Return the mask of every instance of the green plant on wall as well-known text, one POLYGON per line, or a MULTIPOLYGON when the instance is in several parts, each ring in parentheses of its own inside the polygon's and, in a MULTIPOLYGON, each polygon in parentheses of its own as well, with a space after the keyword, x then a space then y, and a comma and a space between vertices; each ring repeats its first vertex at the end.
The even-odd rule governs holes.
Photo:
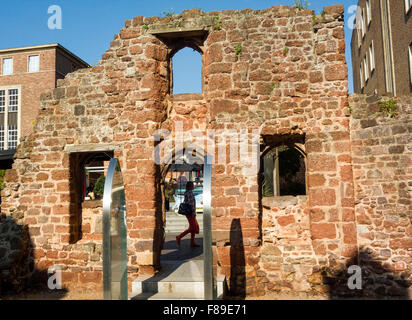
POLYGON ((280 87, 280 82, 278 81, 272 81, 271 86, 271 91, 272 93, 275 89, 280 87))
POLYGON ((162 14, 166 17, 172 17, 176 14, 173 9, 172 7, 169 11, 163 11, 162 14))
POLYGON ((1 192, 4 180, 6 170, 2 169, 0 171, 0 190, 1 192))
POLYGON ((392 118, 396 116, 397 114, 397 101, 393 99, 388 100, 390 101, 379 102, 379 107, 381 112, 383 112, 387 117, 388 115, 392 118))
POLYGON ((141 27, 145 30, 148 30, 149 28, 146 24, 141 27))
POLYGON ((294 7, 298 8, 300 10, 308 9, 310 5, 310 3, 306 0, 294 0, 294 7))
POLYGON ((235 48, 235 56, 236 62, 239 58, 239 56, 243 49, 241 45, 236 45, 235 48))
POLYGON ((221 18, 217 16, 215 17, 214 18, 214 22, 213 29, 216 31, 218 31, 222 29, 222 25, 223 23, 221 19, 219 19, 221 18))
POLYGON ((312 16, 313 21, 313 25, 319 24, 318 23, 317 16, 314 14, 312 16))
POLYGON ((105 178, 105 176, 101 175, 97 180, 93 190, 94 194, 99 197, 102 197, 104 192, 105 178))

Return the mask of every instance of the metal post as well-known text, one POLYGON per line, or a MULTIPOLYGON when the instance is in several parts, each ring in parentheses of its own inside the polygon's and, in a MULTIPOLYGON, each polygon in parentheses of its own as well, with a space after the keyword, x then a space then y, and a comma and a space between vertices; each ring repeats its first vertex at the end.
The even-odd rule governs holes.
POLYGON ((212 240, 211 198, 211 170, 212 156, 205 156, 204 163, 203 202, 203 239, 204 261, 204 300, 212 300, 216 299, 216 289, 213 273, 213 263, 212 240))

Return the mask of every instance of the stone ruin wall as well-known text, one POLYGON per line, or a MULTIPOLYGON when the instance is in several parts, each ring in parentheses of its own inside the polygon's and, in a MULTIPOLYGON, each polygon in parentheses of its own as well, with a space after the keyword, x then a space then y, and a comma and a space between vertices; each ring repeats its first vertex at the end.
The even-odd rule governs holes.
POLYGON ((388 112, 382 111, 382 106, 378 103, 392 100, 388 98, 367 97, 363 95, 350 95, 351 117, 352 160, 355 186, 355 216, 359 253, 359 262, 368 278, 367 291, 373 291, 384 296, 412 297, 412 172, 412 96, 396 97, 396 110, 388 112))
MULTIPOLYGON (((183 120, 184 128, 237 130, 262 128, 262 135, 278 143, 292 137, 303 137, 307 171, 307 195, 303 197, 260 199, 257 175, 246 175, 237 163, 215 164, 213 171, 213 227, 220 274, 226 275, 229 287, 235 295, 290 294, 303 297, 332 294, 327 278, 331 270, 340 270, 357 258, 360 244, 386 250, 394 243, 397 248, 382 251, 388 261, 394 258, 405 262, 402 272, 410 273, 410 214, 402 218, 402 227, 391 226, 385 232, 389 238, 396 229, 397 239, 378 245, 371 240, 365 243, 363 230, 378 234, 379 225, 357 220, 364 208, 372 221, 379 220, 373 198, 368 201, 369 189, 365 188, 357 170, 367 170, 374 165, 371 159, 358 163, 359 155, 355 145, 364 141, 356 135, 370 128, 362 128, 362 120, 355 120, 349 113, 360 103, 353 97, 349 106, 344 34, 343 6, 324 7, 324 14, 315 19, 311 10, 300 11, 288 6, 276 6, 265 10, 230 10, 206 13, 193 9, 173 17, 138 17, 128 20, 96 67, 76 71, 58 82, 58 89, 42 95, 41 108, 33 134, 24 139, 18 149, 13 169, 7 171, 2 198, 2 212, 8 220, 25 227, 25 240, 8 247, 12 259, 24 259, 14 252, 23 246, 35 263, 31 265, 31 270, 45 270, 52 265, 64 265, 63 277, 64 285, 91 288, 102 283, 101 243, 95 221, 89 229, 84 226, 98 214, 99 208, 83 208, 83 238, 77 241, 78 231, 73 226, 79 213, 70 179, 73 175, 69 153, 91 150, 110 150, 120 160, 126 189, 128 242, 128 277, 130 282, 142 274, 152 274, 159 262, 164 218, 161 206, 160 168, 153 163, 154 134, 157 129, 167 129, 173 132, 173 120, 183 120), (152 34, 153 30, 187 30, 204 27, 209 33, 204 43, 197 45, 202 52, 203 96, 170 96, 169 67, 170 54, 179 47, 171 48, 152 34), (238 44, 242 51, 236 54, 238 44), (32 246, 24 246, 29 240, 32 246)), ((13 270, 9 275, 27 274, 27 270, 13 270)), ((393 194, 402 189, 405 196, 405 187, 399 184, 393 194)), ((402 196, 399 201, 410 202, 409 198, 402 196)), ((393 215, 388 214, 389 220, 396 224, 393 215)), ((395 198, 386 200, 393 205, 395 198)))

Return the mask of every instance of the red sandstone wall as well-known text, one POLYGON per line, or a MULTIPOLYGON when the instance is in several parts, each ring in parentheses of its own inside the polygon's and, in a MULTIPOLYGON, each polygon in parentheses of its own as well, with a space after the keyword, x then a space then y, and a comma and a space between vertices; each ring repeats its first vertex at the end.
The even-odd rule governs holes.
POLYGON ((161 202, 161 167, 155 165, 153 159, 153 135, 159 127, 173 131, 174 120, 183 120, 184 128, 236 130, 262 128, 261 135, 276 137, 279 141, 291 135, 304 137, 303 148, 306 154, 307 197, 261 200, 257 173, 243 173, 243 163, 226 162, 213 165, 213 231, 220 274, 226 275, 230 291, 236 295, 261 295, 267 293, 284 293, 302 297, 332 294, 326 278, 330 270, 344 270, 358 254, 358 237, 354 198, 347 76, 345 58, 343 6, 325 7, 323 17, 319 16, 315 25, 311 10, 299 10, 285 6, 276 6, 265 10, 247 10, 204 13, 193 9, 175 17, 151 18, 138 17, 126 22, 126 27, 117 35, 97 67, 69 74, 52 93, 42 94, 42 106, 34 132, 19 147, 13 169, 8 171, 3 192, 2 212, 21 225, 27 225, 33 249, 34 268, 42 270, 53 264, 65 265, 63 276, 66 285, 79 284, 86 287, 101 284, 101 262, 98 258, 101 242, 88 233, 96 208, 84 210, 84 237, 75 243, 70 243, 73 217, 77 213, 72 202, 73 188, 70 184, 70 152, 102 147, 112 150, 120 160, 126 188, 129 280, 133 280, 138 274, 153 273, 158 262, 163 234, 163 214, 161 202), (169 55, 179 47, 170 47, 151 34, 151 30, 176 29, 176 20, 181 27, 197 25, 208 29, 209 35, 199 49, 203 51, 204 95, 187 98, 169 96, 169 55), (240 55, 235 55, 235 47, 241 45, 240 55), (220 20, 221 28, 215 26, 217 16, 220 20))
POLYGON ((412 166, 411 121, 412 101, 411 97, 396 97, 396 108, 392 116, 382 111, 379 102, 388 101, 390 98, 376 99, 360 95, 354 95, 349 98, 352 109, 351 122, 351 132, 353 165, 355 188, 355 207, 359 252, 359 262, 370 281, 365 286, 365 291, 371 295, 374 291, 384 296, 412 297, 412 222, 411 218, 412 210, 411 192, 412 188, 412 166))

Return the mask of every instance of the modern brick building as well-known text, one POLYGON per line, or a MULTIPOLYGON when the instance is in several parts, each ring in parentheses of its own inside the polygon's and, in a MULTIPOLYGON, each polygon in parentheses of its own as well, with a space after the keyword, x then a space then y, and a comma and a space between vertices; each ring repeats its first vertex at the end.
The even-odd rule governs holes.
POLYGON ((395 96, 410 94, 412 90, 412 1, 406 0, 391 1, 387 0, 361 0, 357 3, 359 7, 357 13, 356 24, 351 41, 354 89, 355 93, 377 94, 391 93, 395 96))
POLYGON ((58 44, 41 45, 13 48, 0 50, 0 162, 7 168, 19 142, 20 137, 28 135, 32 130, 34 121, 37 115, 40 104, 40 94, 54 89, 58 79, 62 79, 69 73, 81 68, 86 68, 88 64, 65 48, 58 44))

